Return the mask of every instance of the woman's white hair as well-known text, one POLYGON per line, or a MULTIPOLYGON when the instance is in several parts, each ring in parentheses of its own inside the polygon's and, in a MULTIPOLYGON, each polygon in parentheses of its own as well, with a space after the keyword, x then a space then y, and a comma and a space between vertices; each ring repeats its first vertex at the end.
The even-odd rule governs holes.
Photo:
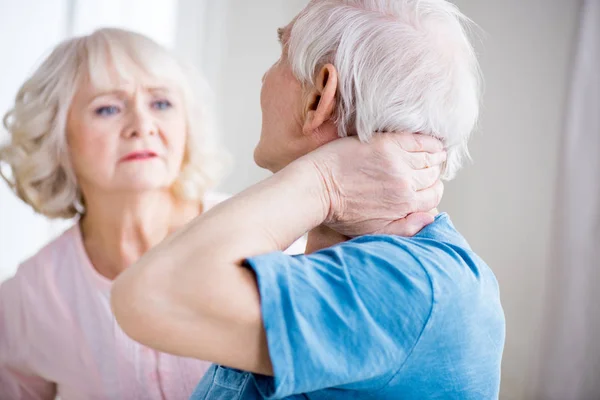
POLYGON ((288 56, 294 74, 302 83, 314 85, 314 77, 326 63, 332 63, 338 71, 339 81, 336 109, 336 120, 340 136, 357 135, 366 142, 375 131, 408 131, 432 135, 441 139, 449 150, 443 177, 450 180, 468 156, 467 141, 478 120, 481 77, 478 61, 466 31, 469 21, 452 3, 444 0, 313 0, 298 17, 293 25, 288 43, 288 56))
POLYGON ((210 92, 205 82, 193 69, 178 61, 164 48, 145 36, 120 29, 107 28, 98 30, 89 35, 66 40, 56 47, 18 91, 13 108, 7 112, 3 120, 10 138, 8 143, 0 147, 0 174, 18 196, 38 212, 50 218, 68 218, 85 213, 85 205, 70 160, 66 137, 66 120, 74 94, 81 80, 89 78, 95 87, 110 85, 115 77, 111 68, 115 69, 120 80, 134 81, 137 73, 141 72, 173 82, 182 92, 186 108, 188 132, 182 169, 172 188, 174 194, 177 198, 193 201, 200 201, 205 191, 215 184, 221 174, 227 157, 217 146, 212 119, 212 111, 208 109, 210 92))

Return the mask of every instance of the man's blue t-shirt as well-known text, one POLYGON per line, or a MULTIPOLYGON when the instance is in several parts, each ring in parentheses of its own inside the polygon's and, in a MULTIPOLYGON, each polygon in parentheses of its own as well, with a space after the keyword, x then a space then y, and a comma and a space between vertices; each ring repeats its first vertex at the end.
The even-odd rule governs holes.
POLYGON ((411 238, 382 235, 363 236, 309 255, 291 256, 278 252, 247 259, 247 265, 256 273, 261 299, 262 316, 275 377, 267 377, 218 366, 211 367, 192 396, 192 400, 307 399, 329 400, 366 399, 471 399, 475 400, 496 399, 499 391, 501 359, 505 336, 505 322, 496 279, 489 267, 471 250, 467 242, 454 228, 447 214, 439 214, 433 223, 411 238))

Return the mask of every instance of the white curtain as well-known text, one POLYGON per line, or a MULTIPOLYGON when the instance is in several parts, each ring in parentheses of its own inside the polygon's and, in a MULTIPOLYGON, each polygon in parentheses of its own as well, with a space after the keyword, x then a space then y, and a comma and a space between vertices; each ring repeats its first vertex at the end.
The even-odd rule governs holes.
POLYGON ((538 398, 545 400, 587 400, 600 399, 600 0, 584 0, 581 11, 578 41, 573 62, 573 72, 566 124, 561 150, 557 199, 552 266, 548 288, 546 320, 538 386, 538 398))
POLYGON ((88 34, 94 30, 103 27, 116 27, 131 30, 146 35, 162 45, 170 48, 174 45, 177 26, 177 0, 68 0, 72 5, 72 18, 71 25, 72 35, 88 34))

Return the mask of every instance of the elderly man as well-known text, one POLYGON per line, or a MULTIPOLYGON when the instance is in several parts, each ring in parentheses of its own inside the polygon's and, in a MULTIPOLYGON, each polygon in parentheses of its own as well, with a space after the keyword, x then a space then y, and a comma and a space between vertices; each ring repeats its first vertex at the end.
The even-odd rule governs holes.
POLYGON ((478 116, 478 63, 463 27, 464 18, 452 3, 442 0, 314 0, 286 27, 278 31, 282 44, 282 58, 265 74, 261 98, 264 125, 254 160, 275 174, 203 215, 170 238, 121 275, 114 286, 112 301, 116 316, 124 331, 140 342, 164 351, 216 362, 197 388, 194 399, 308 398, 313 399, 490 399, 498 397, 505 324, 495 276, 452 225, 447 214, 435 211, 442 187, 436 181, 442 164, 445 178, 453 176, 466 153, 466 142, 478 116), (308 231, 308 255, 288 256, 280 251, 308 231), (439 152, 434 136, 441 140, 448 153, 439 152), (413 234, 430 222, 435 220, 410 238, 393 234, 413 234))

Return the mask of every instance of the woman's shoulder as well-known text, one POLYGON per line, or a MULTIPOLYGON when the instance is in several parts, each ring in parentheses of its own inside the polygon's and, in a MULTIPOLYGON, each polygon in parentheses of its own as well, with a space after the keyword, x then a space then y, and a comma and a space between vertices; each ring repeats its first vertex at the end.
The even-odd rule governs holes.
POLYGON ((61 268, 72 263, 70 261, 78 257, 78 250, 77 250, 79 235, 78 225, 75 223, 50 241, 34 254, 20 264, 14 277, 16 279, 28 279, 40 280, 40 277, 55 273, 57 268, 61 268))
POLYGON ((73 257, 78 256, 75 248, 77 228, 71 227, 52 240, 36 253, 20 264, 14 276, 0 283, 0 351, 5 358, 0 357, 0 361, 9 362, 16 360, 28 366, 43 353, 55 348, 57 338, 60 339, 62 330, 69 326, 71 313, 67 309, 72 305, 78 304, 74 296, 74 290, 64 290, 69 287, 75 287, 73 269, 71 268, 73 257))

